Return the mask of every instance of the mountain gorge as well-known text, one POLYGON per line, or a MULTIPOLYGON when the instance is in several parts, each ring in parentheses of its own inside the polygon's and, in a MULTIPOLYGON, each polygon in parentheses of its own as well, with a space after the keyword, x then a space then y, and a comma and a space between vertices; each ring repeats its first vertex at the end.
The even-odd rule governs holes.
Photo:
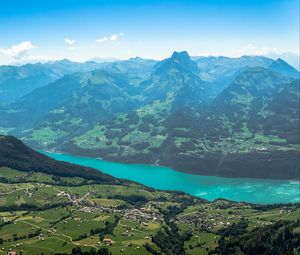
POLYGON ((10 102, 3 103, 0 107, 0 128, 2 132, 16 135, 36 148, 61 150, 65 152, 102 158, 114 161, 167 165, 177 170, 199 174, 240 177, 297 179, 299 167, 298 155, 299 149, 299 78, 299 72, 280 59, 274 61, 265 57, 245 56, 238 58, 212 57, 190 57, 187 52, 174 52, 171 57, 160 62, 138 58, 110 63, 97 63, 89 62, 73 65, 73 71, 29 92, 22 97, 10 102))

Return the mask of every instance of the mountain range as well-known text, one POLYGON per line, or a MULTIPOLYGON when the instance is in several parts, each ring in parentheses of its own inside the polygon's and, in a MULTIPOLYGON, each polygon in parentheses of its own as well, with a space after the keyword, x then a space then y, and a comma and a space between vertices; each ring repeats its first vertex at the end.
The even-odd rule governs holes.
POLYGON ((167 165, 177 170, 199 174, 237 177, 299 179, 299 72, 281 59, 274 60, 261 56, 243 56, 239 58, 215 57, 190 57, 187 52, 174 52, 170 58, 160 61, 137 58, 121 61, 98 63, 91 61, 84 63, 76 63, 66 60, 41 64, 34 64, 17 67, 11 66, 0 66, 0 131, 17 136, 27 143, 39 149, 53 149, 80 155, 99 157, 109 160, 116 161, 167 165))

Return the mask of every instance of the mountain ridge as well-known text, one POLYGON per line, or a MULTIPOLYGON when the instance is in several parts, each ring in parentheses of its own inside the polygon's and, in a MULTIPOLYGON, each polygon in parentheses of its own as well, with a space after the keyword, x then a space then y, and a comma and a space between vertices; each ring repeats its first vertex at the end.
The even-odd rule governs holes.
POLYGON ((53 174, 58 176, 67 177, 80 177, 89 180, 93 180, 101 183, 102 182, 114 184, 121 182, 107 174, 105 174, 100 171, 92 169, 87 167, 83 167, 65 162, 61 162, 57 163, 54 159, 50 158, 45 155, 33 150, 24 144, 16 138, 12 136, 4 136, 0 135, 0 167, 8 167, 10 168, 28 172, 32 171, 35 172, 41 172, 49 174, 53 174))
POLYGON ((137 58, 126 61, 106 63, 98 70, 68 74, 50 84, 37 89, 14 102, 0 105, 0 131, 17 135, 27 143, 41 149, 56 149, 80 155, 99 157, 116 161, 167 165, 178 170, 200 174, 211 175, 265 178, 295 178, 297 143, 297 107, 296 102, 299 97, 297 90, 299 81, 295 81, 293 76, 287 76, 286 70, 292 70, 287 63, 280 61, 279 65, 273 60, 266 58, 246 56, 237 59, 223 58, 191 58, 187 52, 174 52, 171 57, 159 62, 137 58), (243 165, 243 161, 257 169, 255 171, 243 165), (282 95, 285 101, 283 106, 277 95, 282 95), (275 156, 280 158, 279 163, 274 167, 275 156), (279 167, 289 168, 286 173, 280 171, 279 167))

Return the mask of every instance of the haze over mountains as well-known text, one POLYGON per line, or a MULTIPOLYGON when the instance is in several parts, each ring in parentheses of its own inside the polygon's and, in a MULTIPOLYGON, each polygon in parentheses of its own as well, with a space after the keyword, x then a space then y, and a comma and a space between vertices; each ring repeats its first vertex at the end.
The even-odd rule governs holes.
POLYGON ((121 61, 98 63, 91 61, 84 63, 76 63, 66 60, 42 64, 30 64, 22 66, 0 66, 0 97, 2 103, 0 107, 0 126, 1 132, 15 135, 36 148, 59 150, 76 154, 92 156, 118 161, 168 165, 176 169, 199 174, 238 177, 284 178, 298 178, 299 122, 299 72, 281 59, 274 60, 261 56, 244 56, 239 58, 217 57, 190 57, 187 52, 174 52, 170 58, 160 61, 137 58, 121 61))

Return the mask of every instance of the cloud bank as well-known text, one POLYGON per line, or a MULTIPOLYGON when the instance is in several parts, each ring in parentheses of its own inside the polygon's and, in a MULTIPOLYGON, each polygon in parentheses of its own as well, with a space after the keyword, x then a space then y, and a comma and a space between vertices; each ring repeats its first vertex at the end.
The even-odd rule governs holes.
POLYGON ((0 48, 0 52, 4 54, 12 57, 14 61, 15 60, 19 60, 25 57, 26 57, 28 51, 34 48, 35 47, 32 43, 31 41, 25 41, 15 45, 13 45, 9 48, 8 49, 0 48))

